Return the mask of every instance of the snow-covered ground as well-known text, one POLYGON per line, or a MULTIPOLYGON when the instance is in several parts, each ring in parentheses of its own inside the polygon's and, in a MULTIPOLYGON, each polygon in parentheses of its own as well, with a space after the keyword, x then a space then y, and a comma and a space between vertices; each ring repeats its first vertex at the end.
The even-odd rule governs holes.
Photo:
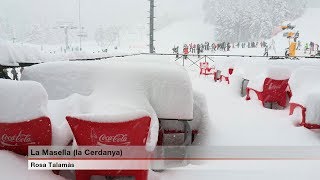
MULTIPOLYGON (((200 130, 200 133, 196 140, 195 145, 205 148, 228 146, 246 146, 250 147, 258 146, 262 147, 271 146, 285 147, 289 146, 296 147, 306 146, 315 147, 320 146, 319 131, 312 131, 301 127, 297 127, 289 116, 289 109, 279 110, 264 109, 258 101, 246 101, 240 94, 240 85, 237 80, 237 77, 231 78, 231 84, 221 83, 215 83, 212 77, 200 77, 197 68, 188 69, 193 89, 205 96, 207 107, 202 107, 207 109, 209 114, 208 118, 203 119, 200 130)), ((162 180, 170 178, 181 180, 192 180, 197 178, 206 179, 210 179, 214 178, 231 180, 236 178, 245 179, 281 179, 285 178, 292 179, 316 179, 317 175, 311 172, 317 171, 320 161, 203 161, 203 162, 160 173, 150 172, 149 179, 154 180, 162 180)), ((258 64, 248 60, 245 64, 235 63, 233 65, 247 68, 245 72, 256 72, 254 67, 267 68, 266 63, 276 64, 283 67, 291 67, 293 71, 297 63, 303 65, 318 67, 314 61, 308 62, 307 60, 295 61, 286 60, 282 61, 276 61, 260 60, 258 64)), ((174 57, 158 56, 136 56, 127 59, 131 62, 142 63, 149 59, 162 64, 169 65, 167 61, 174 61, 174 57), (159 62, 162 59, 163 63, 159 62)), ((218 64, 227 60, 220 59, 216 59, 218 64)), ((47 175, 52 178, 56 179, 60 178, 53 175, 47 175)), ((50 64, 44 64, 43 67, 50 67, 50 64)), ((1 152, 6 158, 8 153, 1 152)), ((50 107, 55 109, 60 110, 57 106, 50 107)), ((23 172, 29 175, 35 172, 23 172)), ((36 67, 26 71, 32 72, 36 67)), ((154 63, 150 62, 147 64, 151 65, 154 63)), ((38 72, 33 75, 36 77, 38 72)), ((64 68, 55 68, 61 70, 64 68)), ((238 62, 234 59, 233 62, 238 62)), ((63 73, 59 76, 64 76, 63 73)))
MULTIPOLYGON (((215 83, 212 77, 200 77, 198 67, 187 68, 193 89, 206 99, 206 103, 201 102, 203 112, 208 112, 208 116, 202 119, 199 135, 194 144, 204 148, 227 146, 245 146, 252 147, 256 146, 299 147, 305 146, 316 147, 320 146, 320 130, 309 130, 303 127, 296 127, 296 117, 290 117, 288 108, 281 110, 264 109, 259 101, 246 101, 240 94, 240 81, 244 78, 252 80, 266 69, 274 66, 291 69, 289 74, 302 66, 310 66, 320 70, 319 60, 302 59, 298 61, 283 60, 275 61, 268 61, 266 57, 262 59, 250 58, 225 58, 217 57, 213 59, 217 68, 224 68, 235 67, 235 74, 231 79, 231 84, 221 83, 215 83)), ((161 173, 149 171, 149 180, 165 180, 170 178, 176 180, 213 179, 231 180, 236 179, 267 179, 291 179, 295 180, 310 179, 318 179, 318 170, 320 166, 320 161, 282 161, 278 160, 270 161, 246 161, 205 161, 172 170, 168 170, 161 173)), ((93 90, 87 85, 95 82, 93 78, 72 72, 79 71, 90 73, 96 71, 96 67, 91 70, 89 66, 75 67, 67 77, 62 72, 58 78, 53 77, 50 68, 54 67, 56 72, 60 73, 69 62, 65 62, 57 66, 50 67, 50 63, 41 65, 46 68, 45 72, 35 71, 31 78, 40 82, 45 88, 51 99, 48 106, 49 114, 53 119, 64 119, 64 115, 80 110, 73 104, 80 104, 84 97, 75 93, 90 95, 93 90), (53 82, 62 79, 66 81, 61 81, 63 89, 52 89, 47 87, 54 86, 53 82), (67 81, 68 77, 70 81, 79 80, 84 84, 78 83, 76 89, 67 81), (71 90, 66 95, 65 90, 71 90)), ((175 44, 181 47, 185 43, 202 43, 206 41, 214 42, 214 37, 210 32, 212 27, 200 21, 200 16, 176 22, 156 32, 156 48, 157 52, 171 53, 171 49, 175 44)), ((12 153, 0 151, 0 177, 11 179, 49 180, 54 179, 59 180, 64 178, 55 175, 50 171, 27 171, 27 160, 12 153)), ((320 29, 316 23, 319 13, 319 9, 308 9, 305 14, 294 22, 301 35, 301 41, 305 43, 311 41, 319 42, 320 29)), ((128 57, 128 61, 135 62, 137 67, 141 63, 149 61, 147 66, 139 67, 141 71, 147 71, 150 73, 139 80, 151 83, 161 75, 167 78, 175 76, 157 69, 152 63, 162 61, 174 61, 174 57, 156 56, 147 58, 144 56, 128 57)), ((111 50, 110 54, 124 54, 147 50, 143 40, 132 44, 124 43, 126 47, 119 47, 121 50, 111 50), (130 46, 134 48, 130 50, 130 46)), ((270 55, 284 55, 284 49, 288 47, 288 42, 281 33, 274 37, 277 51, 270 50, 270 55)), ((248 49, 233 49, 229 52, 217 52, 217 54, 263 55, 264 48, 248 49)), ((157 99, 157 95, 163 95, 163 101, 167 92, 165 88, 161 86, 154 89, 147 89, 155 96, 153 100, 157 99)), ((84 46, 88 53, 99 51, 94 42, 85 42, 84 46)), ((71 53, 61 59, 68 59, 78 56, 71 53)), ((71 136, 70 132, 60 135, 64 137, 71 136)), ((305 55, 301 49, 297 55, 305 55)), ((66 122, 60 128, 65 131, 66 122)), ((66 173, 65 177, 72 176, 72 173, 66 173)), ((60 50, 58 45, 51 48, 60 50)), ((161 110, 159 103, 155 109, 161 110)), ((126 73, 132 72, 129 66, 126 73)), ((96 100, 99 98, 95 97, 89 100, 96 100)), ((4 110, 11 111, 7 109, 0 107, 4 110)), ((268 40, 269 45, 272 40, 268 40)), ((210 65, 214 64, 209 61, 210 65)))

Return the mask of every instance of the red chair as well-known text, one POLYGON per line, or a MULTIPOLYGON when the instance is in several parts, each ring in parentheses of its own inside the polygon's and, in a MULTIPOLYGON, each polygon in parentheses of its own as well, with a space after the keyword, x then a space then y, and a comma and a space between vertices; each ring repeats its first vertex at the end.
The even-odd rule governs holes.
POLYGON ((213 68, 211 68, 209 67, 209 63, 207 62, 200 62, 200 75, 206 75, 204 76, 210 75, 214 75, 214 73, 213 68))
POLYGON ((308 123, 306 117, 307 108, 300 104, 294 103, 290 103, 290 115, 293 115, 294 111, 299 108, 301 108, 302 122, 301 120, 300 126, 304 126, 305 128, 312 129, 320 129, 320 125, 318 124, 316 124, 308 123))
POLYGON ((228 76, 222 75, 221 75, 219 79, 221 83, 224 79, 228 84, 230 84, 230 80, 229 76, 232 75, 234 71, 234 69, 233 68, 229 68, 228 71, 229 75, 228 73, 228 76))
POLYGON ((0 123, 0 150, 8 150, 16 153, 22 155, 28 155, 28 146, 46 146, 51 145, 52 141, 52 129, 50 119, 47 117, 43 117, 32 120, 23 122, 13 123, 0 123))
MULTIPOLYGON (((79 119, 71 117, 66 117, 69 124, 75 137, 76 141, 79 146, 99 146, 103 145, 124 146, 145 146, 147 139, 149 131, 151 119, 150 117, 145 117, 138 119, 130 121, 118 123, 104 123, 92 122, 79 119)), ((90 180, 90 177, 94 175, 115 176, 134 176, 138 180, 146 180, 148 175, 148 170, 80 170, 76 172, 76 180, 90 180)))
POLYGON ((270 78, 266 78, 264 82, 263 89, 262 93, 258 91, 249 87, 247 89, 247 95, 246 100, 250 100, 250 91, 254 91, 257 95, 259 100, 262 101, 263 107, 265 103, 268 103, 277 102, 279 106, 284 107, 286 107, 287 103, 287 95, 291 96, 290 95, 289 85, 288 83, 289 79, 285 80, 275 80, 270 78))

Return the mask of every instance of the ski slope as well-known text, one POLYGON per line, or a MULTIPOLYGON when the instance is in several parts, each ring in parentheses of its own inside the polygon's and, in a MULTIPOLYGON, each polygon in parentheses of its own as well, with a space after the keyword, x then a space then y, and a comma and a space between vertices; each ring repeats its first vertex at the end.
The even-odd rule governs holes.
POLYGON ((155 47, 157 52, 172 53, 172 48, 175 46, 179 46, 181 51, 184 44, 196 43, 213 42, 214 40, 214 35, 213 26, 204 22, 204 17, 200 16, 199 17, 178 21, 160 30, 155 32, 155 47))

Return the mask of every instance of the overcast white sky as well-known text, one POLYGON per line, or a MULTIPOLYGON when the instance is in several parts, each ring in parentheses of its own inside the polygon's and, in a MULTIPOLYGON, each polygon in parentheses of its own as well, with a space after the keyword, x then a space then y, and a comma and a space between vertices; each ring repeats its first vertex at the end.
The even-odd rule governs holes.
MULTIPOLYGON (((0 18, 8 21, 10 25, 15 27, 16 31, 22 30, 26 26, 34 24, 41 24, 53 26, 60 21, 70 21, 75 22, 76 26, 78 23, 78 4, 79 0, 0 0, 0 18)), ((123 25, 144 26, 148 23, 147 16, 148 18, 149 0, 81 0, 81 16, 83 26, 92 30, 101 25, 105 26, 112 25, 123 25)), ((203 0, 156 0, 157 9, 156 10, 156 15, 159 19, 157 20, 161 21, 163 17, 178 18, 187 17, 198 14, 202 4, 203 0)))
MULTIPOLYGON (((54 27, 60 21, 70 21, 78 25, 78 4, 79 0, 0 0, 0 19, 7 21, 15 30, 15 34, 21 34, 21 32, 28 31, 32 25, 39 25, 39 24, 50 27, 54 27)), ((123 25, 139 27, 147 27, 148 18, 149 0, 81 0, 81 10, 82 24, 92 35, 96 28, 100 26, 123 25)), ((167 21, 171 20, 194 17, 201 14, 203 0, 156 0, 156 13, 158 29, 165 25, 167 21)), ((310 7, 320 7, 320 0, 310 0, 310 7)), ((203 20, 201 17, 199 21, 203 20)))

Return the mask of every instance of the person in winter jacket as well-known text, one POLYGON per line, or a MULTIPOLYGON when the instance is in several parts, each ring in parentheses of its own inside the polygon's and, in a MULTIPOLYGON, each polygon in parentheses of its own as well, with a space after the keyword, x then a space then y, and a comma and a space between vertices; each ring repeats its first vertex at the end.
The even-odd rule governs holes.
POLYGON ((301 46, 301 41, 298 41, 296 50, 300 50, 301 46))
POLYGON ((308 43, 305 44, 304 53, 306 54, 309 49, 309 47, 308 43))
POLYGON ((227 51, 230 51, 231 45, 230 43, 227 43, 227 51))
POLYGON ((15 68, 12 68, 11 73, 13 76, 13 80, 18 80, 18 74, 15 68))
POLYGON ((184 58, 185 59, 187 59, 188 53, 189 55, 189 50, 188 45, 185 45, 183 50, 184 58))

